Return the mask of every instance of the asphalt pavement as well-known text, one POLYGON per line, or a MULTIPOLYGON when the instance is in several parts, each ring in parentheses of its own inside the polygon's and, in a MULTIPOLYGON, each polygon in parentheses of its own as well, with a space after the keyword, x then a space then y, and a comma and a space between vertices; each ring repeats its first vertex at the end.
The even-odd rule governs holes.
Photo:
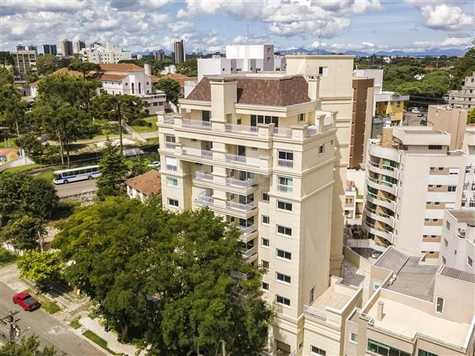
MULTIPOLYGON (((20 320, 18 323, 22 331, 23 336, 37 335, 44 345, 52 345, 59 351, 71 356, 101 356, 106 355, 81 337, 75 334, 72 329, 57 320, 41 309, 31 312, 23 311, 19 306, 12 304, 12 298, 14 291, 0 281, 0 317, 6 316, 9 311, 21 311, 15 317, 20 320)), ((0 332, 4 332, 3 327, 0 332)))
POLYGON ((87 180, 75 182, 63 184, 55 185, 55 187, 58 197, 61 198, 77 195, 97 190, 96 189, 96 180, 94 179, 87 180))

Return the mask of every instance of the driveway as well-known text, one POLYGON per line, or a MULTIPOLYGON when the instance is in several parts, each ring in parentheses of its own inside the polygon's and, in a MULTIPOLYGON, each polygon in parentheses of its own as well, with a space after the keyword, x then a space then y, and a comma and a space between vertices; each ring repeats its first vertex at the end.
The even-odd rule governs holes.
POLYGON ((11 302, 14 291, 0 281, 0 316, 2 317, 8 314, 9 311, 21 311, 15 316, 21 320, 18 323, 22 331, 22 336, 37 335, 41 342, 46 345, 52 345, 59 351, 72 356, 96 356, 106 355, 94 346, 76 334, 68 327, 64 325, 41 309, 31 312, 26 312, 16 305, 11 302))

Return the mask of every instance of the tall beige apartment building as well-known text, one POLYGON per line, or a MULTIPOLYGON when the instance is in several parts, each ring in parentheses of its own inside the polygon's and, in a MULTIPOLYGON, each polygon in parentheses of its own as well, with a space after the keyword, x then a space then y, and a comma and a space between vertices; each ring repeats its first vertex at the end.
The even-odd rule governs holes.
POLYGON ((353 69, 354 57, 342 55, 293 55, 286 56, 287 68, 287 74, 299 74, 312 81, 316 80, 319 89, 311 93, 317 93, 318 97, 312 98, 317 100, 318 109, 335 113, 336 120, 338 155, 338 167, 335 178, 333 213, 332 211, 331 268, 332 274, 339 275, 341 267, 343 244, 343 237, 345 202, 346 170, 350 162, 350 154, 353 108, 353 69))
POLYGON ((367 190, 364 226, 370 237, 383 246, 393 245, 402 251, 414 255, 420 255, 429 260, 437 262, 443 226, 444 210, 456 207, 462 196, 466 158, 463 151, 450 151, 451 138, 449 133, 436 130, 430 127, 396 127, 384 129, 382 140, 371 142, 368 149, 367 170, 367 190))
POLYGON ((461 108, 466 109, 469 111, 475 108, 475 72, 473 72, 471 76, 467 76, 464 81, 464 85, 463 85, 461 90, 455 90, 449 91, 448 95, 449 99, 448 102, 450 106, 457 108, 461 108))
POLYGON ((258 264, 267 270, 262 287, 265 299, 275 306, 276 316, 273 329, 270 333, 269 351, 273 354, 302 355, 304 304, 310 303, 327 289, 329 284, 333 194, 335 179, 334 169, 337 158, 337 139, 333 113, 321 111, 318 99, 318 78, 305 78, 301 75, 265 74, 243 74, 236 75, 205 76, 185 99, 180 100, 180 115, 160 117, 159 124, 163 205, 167 208, 180 210, 207 207, 217 215, 237 224, 242 233, 243 255, 251 263, 258 264))

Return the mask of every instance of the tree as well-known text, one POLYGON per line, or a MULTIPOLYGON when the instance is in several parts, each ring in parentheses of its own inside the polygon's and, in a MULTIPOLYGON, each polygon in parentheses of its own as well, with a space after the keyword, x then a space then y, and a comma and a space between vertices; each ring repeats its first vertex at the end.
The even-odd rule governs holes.
POLYGON ((94 99, 95 116, 111 121, 118 122, 119 130, 120 152, 123 153, 123 125, 146 116, 146 114, 144 110, 146 105, 140 97, 129 95, 110 95, 104 92, 95 98, 94 99))
POLYGON ((0 226, 5 225, 13 217, 25 214, 44 219, 51 217, 52 213, 56 209, 58 202, 55 189, 51 182, 24 174, 1 173, 0 176, 0 226))
POLYGON ((59 68, 59 64, 58 60, 55 55, 47 54, 42 55, 44 56, 39 56, 37 59, 36 68, 37 66, 37 72, 40 76, 52 74, 54 72, 59 68))
POLYGON ((196 77, 197 75, 197 58, 192 58, 190 59, 189 59, 184 62, 177 65, 176 68, 177 73, 180 73, 189 77, 196 77))
POLYGON ((16 88, 12 85, 2 85, 0 88, 0 122, 9 128, 11 132, 15 132, 17 136, 27 127, 26 116, 26 111, 27 107, 25 102, 22 100, 21 95, 16 88))
POLYGON ((86 75, 92 72, 96 74, 99 70, 100 72, 100 67, 98 64, 90 62, 84 62, 80 59, 75 57, 69 66, 70 69, 81 72, 83 75, 83 79, 86 79, 86 75))
POLYGON ((45 289, 49 283, 61 280, 61 274, 64 266, 60 257, 60 251, 49 250, 45 252, 34 250, 32 250, 27 252, 19 258, 17 264, 22 277, 32 281, 41 289, 45 289))
POLYGON ((164 354, 185 355, 193 353, 199 348, 201 354, 212 355, 217 353, 223 340, 228 353, 234 355, 259 355, 265 345, 271 314, 270 310, 261 298, 261 272, 244 260, 241 253, 242 244, 239 239, 239 231, 233 226, 228 225, 207 209, 174 214, 163 210, 155 202, 144 205, 137 201, 124 198, 112 198, 80 210, 61 226, 62 230, 54 240, 54 247, 60 249, 66 265, 65 276, 70 283, 80 289, 92 299, 109 326, 117 330, 122 340, 137 339, 150 346, 150 354, 164 354))
POLYGON ((45 224, 43 220, 39 218, 27 215, 23 215, 11 220, 8 223, 0 232, 0 241, 2 241, 11 244, 15 248, 21 250, 28 250, 40 248, 43 249, 43 240, 46 233, 45 224))
POLYGON ((453 79, 451 85, 451 89, 459 89, 462 87, 465 77, 472 74, 475 70, 475 47, 472 47, 467 51, 463 57, 458 58, 451 72, 453 76, 453 79))
POLYGON ((134 160, 132 163, 132 165, 129 173, 129 177, 134 177, 145 173, 151 168, 148 168, 145 162, 142 158, 137 159, 139 160, 134 160))
POLYGON ((165 78, 161 78, 158 82, 154 84, 156 89, 164 91, 166 95, 168 101, 171 102, 176 105, 178 102, 178 100, 180 92, 180 84, 178 81, 171 79, 165 78))
POLYGON ((6 84, 13 84, 13 77, 12 73, 8 69, 4 67, 0 67, 0 86, 2 86, 6 84))
POLYGON ((116 196, 124 193, 124 185, 128 170, 124 157, 117 148, 108 143, 106 147, 102 152, 102 156, 99 164, 99 168, 101 175, 97 180, 97 197, 102 200, 109 196, 116 196))
POLYGON ((36 134, 32 132, 30 132, 20 136, 15 140, 15 144, 23 149, 29 157, 31 157, 36 163, 47 164, 51 164, 58 163, 60 159, 59 156, 59 151, 57 146, 50 145, 49 143, 44 143, 42 144, 36 134))
POLYGON ((473 108, 468 114, 467 120, 467 124, 475 124, 475 108, 473 108))
POLYGON ((58 355, 54 348, 45 346, 46 347, 41 348, 38 338, 33 336, 22 338, 19 343, 13 342, 8 342, 0 347, 0 356, 54 356, 58 355))

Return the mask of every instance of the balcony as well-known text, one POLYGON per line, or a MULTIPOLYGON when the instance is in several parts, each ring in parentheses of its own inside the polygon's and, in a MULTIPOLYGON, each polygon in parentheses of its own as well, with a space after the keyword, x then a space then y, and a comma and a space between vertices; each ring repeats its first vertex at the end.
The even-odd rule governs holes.
POLYGON ((225 124, 225 131, 227 132, 234 133, 238 133, 249 134, 255 136, 259 135, 258 134, 258 127, 256 126, 239 125, 235 124, 225 124))
POLYGON ((371 161, 368 161, 367 167, 369 171, 379 174, 388 176, 394 178, 398 178, 398 170, 395 168, 387 165, 383 165, 377 164, 371 161))
POLYGON ((391 194, 396 195, 396 183, 392 184, 394 183, 387 182, 383 180, 379 180, 375 178, 368 176, 367 178, 367 182, 369 186, 375 189, 382 190, 391 194))
POLYGON ((293 165, 294 161, 292 160, 282 159, 278 159, 278 166, 283 167, 289 168, 293 168, 293 165))
POLYGON ((190 128, 194 128, 207 130, 211 130, 212 126, 211 122, 208 121, 196 120, 182 119, 182 127, 190 128))
POLYGON ((255 256, 257 257, 257 246, 254 246, 249 249, 245 250, 244 250, 242 254, 244 258, 248 259, 255 256))
POLYGON ((366 207, 366 214, 371 218, 378 221, 385 223, 390 226, 394 226, 394 217, 391 216, 380 211, 377 211, 368 207, 366 207))
POLYGON ((370 202, 376 205, 384 207, 392 210, 393 212, 395 209, 395 202, 392 200, 379 195, 376 195, 372 193, 368 192, 367 194, 367 198, 368 202, 370 202))
POLYGON ((197 198, 195 200, 199 206, 204 207, 210 207, 214 205, 214 198, 205 194, 202 194, 197 198))
POLYGON ((204 182, 213 182, 213 175, 210 173, 199 171, 198 170, 195 174, 195 180, 201 181, 204 182))
POLYGON ((255 209, 256 207, 257 206, 255 201, 247 203, 241 203, 233 201, 226 201, 226 206, 228 209, 241 211, 244 212, 246 212, 255 209))
POLYGON ((226 180, 226 184, 233 187, 243 188, 247 188, 252 186, 256 184, 256 179, 254 178, 249 178, 245 180, 241 180, 233 177, 227 177, 226 180))
POLYGON ((193 157, 199 158, 207 160, 212 160, 213 158, 213 152, 210 150, 200 149, 196 148, 184 147, 182 149, 182 153, 184 156, 193 157))
POLYGON ((230 163, 237 164, 241 164, 247 166, 252 166, 257 167, 268 166, 268 158, 260 158, 244 156, 240 155, 230 154, 225 154, 225 161, 230 163))

